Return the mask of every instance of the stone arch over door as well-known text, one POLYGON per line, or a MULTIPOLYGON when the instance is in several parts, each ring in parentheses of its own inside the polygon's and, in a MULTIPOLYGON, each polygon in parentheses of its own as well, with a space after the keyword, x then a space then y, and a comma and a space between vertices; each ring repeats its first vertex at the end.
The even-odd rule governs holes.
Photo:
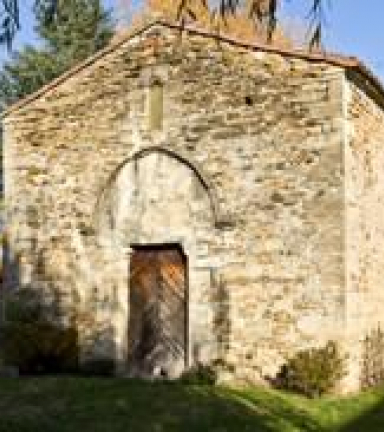
POLYGON ((223 217, 216 190, 209 178, 209 176, 205 174, 203 170, 196 161, 191 161, 190 157, 165 147, 157 146, 150 146, 135 152, 119 164, 109 177, 106 183, 102 189, 99 195, 96 206, 96 216, 100 216, 100 207, 105 206, 105 200, 111 197, 111 190, 114 186, 122 171, 132 164, 137 164, 140 160, 153 154, 166 157, 167 156, 172 160, 178 161, 181 164, 189 168, 190 172, 194 174, 196 179, 200 183, 209 199, 211 208, 211 216, 215 225, 219 225, 222 221, 223 217))
POLYGON ((210 269, 210 261, 216 260, 209 251, 218 238, 215 226, 217 215, 217 207, 212 188, 196 167, 182 156, 163 148, 148 148, 140 151, 128 159, 117 168, 104 190, 98 208, 98 233, 99 247, 102 252, 117 269, 112 276, 115 286, 118 286, 120 309, 112 318, 115 322, 116 346, 120 347, 118 356, 122 361, 127 354, 126 350, 129 318, 130 263, 132 254, 136 247, 149 247, 153 245, 178 245, 186 256, 188 264, 187 277, 188 299, 186 363, 191 364, 198 351, 200 359, 205 360, 215 357, 215 338, 210 328, 214 313, 210 302, 212 275, 210 269))

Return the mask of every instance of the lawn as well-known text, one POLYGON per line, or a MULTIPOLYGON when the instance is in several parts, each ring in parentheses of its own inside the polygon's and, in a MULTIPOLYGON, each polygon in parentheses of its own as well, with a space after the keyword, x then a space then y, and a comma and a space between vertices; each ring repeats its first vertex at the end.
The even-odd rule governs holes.
POLYGON ((328 431, 351 432, 384 431, 384 389, 365 393, 359 396, 339 399, 329 398, 312 401, 285 393, 257 388, 237 389, 221 387, 190 386, 177 383, 152 383, 116 379, 65 377, 46 377, 40 378, 0 379, 0 432, 145 432, 201 431, 208 432, 243 431, 261 432, 288 431, 328 431))

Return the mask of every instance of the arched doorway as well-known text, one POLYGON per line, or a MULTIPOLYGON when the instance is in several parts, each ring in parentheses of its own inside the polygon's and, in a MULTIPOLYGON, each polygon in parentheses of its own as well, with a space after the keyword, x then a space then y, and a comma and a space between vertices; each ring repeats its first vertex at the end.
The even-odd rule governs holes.
POLYGON ((108 259, 110 267, 117 269, 109 282, 117 287, 119 303, 111 318, 116 336, 117 355, 120 361, 125 364, 127 373, 133 375, 178 375, 184 368, 195 361, 194 353, 199 349, 203 360, 216 357, 216 341, 213 328, 214 306, 212 302, 212 266, 216 263, 209 245, 218 242, 216 227, 216 199, 210 185, 193 164, 169 150, 158 148, 150 148, 139 152, 120 165, 111 177, 99 201, 98 222, 98 231, 100 250, 108 259), (169 296, 174 314, 160 313, 159 308, 167 307, 167 302, 158 300, 159 296, 169 296), (176 284, 178 288, 179 301, 170 296, 176 284), (166 331, 171 336, 166 341, 166 331), (151 336, 154 330, 159 331, 151 336))

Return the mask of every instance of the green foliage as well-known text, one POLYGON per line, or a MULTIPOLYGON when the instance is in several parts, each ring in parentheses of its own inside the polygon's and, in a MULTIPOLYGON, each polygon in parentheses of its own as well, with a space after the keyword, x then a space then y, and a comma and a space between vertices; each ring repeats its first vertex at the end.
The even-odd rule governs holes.
POLYGON ((379 326, 377 329, 373 329, 366 337, 363 342, 362 362, 361 385, 363 389, 380 386, 384 383, 384 332, 379 326))
POLYGON ((321 432, 384 432, 383 402, 384 398, 384 388, 362 394, 339 398, 334 397, 311 400, 284 392, 256 387, 190 386, 175 382, 170 383, 163 381, 148 382, 123 378, 66 377, 48 377, 14 379, 0 379, 0 432, 81 432, 85 431, 136 432, 321 432))
POLYGON ((2 110, 12 103, 36 90, 57 76, 57 66, 50 53, 41 51, 31 46, 26 46, 23 50, 12 55, 11 61, 5 63, 0 74, 0 109, 2 110))
POLYGON ((325 347, 319 348, 312 348, 299 351, 282 366, 275 380, 277 387, 287 390, 299 393, 311 398, 320 396, 333 390, 341 379, 345 374, 345 359, 340 353, 337 344, 330 340, 325 347))
POLYGON ((217 371, 213 366, 208 364, 204 364, 200 362, 194 365, 189 369, 184 372, 180 378, 180 381, 186 384, 195 385, 212 385, 216 384, 217 380, 217 371))
POLYGON ((100 0, 66 0, 60 3, 56 9, 54 14, 51 13, 51 1, 41 0, 34 8, 37 21, 36 31, 45 43, 51 52, 59 54, 62 68, 80 61, 86 58, 106 45, 113 34, 110 13, 104 10, 100 0))
POLYGON ((7 302, 7 310, 6 319, 0 328, 0 344, 2 348, 2 355, 4 363, 10 366, 17 367, 22 374, 41 373, 73 372, 77 369, 78 357, 77 330, 73 328, 61 326, 48 317, 47 311, 33 292, 20 291, 7 302))
POLYGON ((38 47, 28 45, 21 50, 13 54, 10 60, 5 63, 0 74, 0 109, 4 109, 19 99, 35 91, 79 62, 85 59, 107 44, 113 33, 113 27, 110 14, 103 9, 100 0, 68 0, 60 3, 52 17, 47 1, 40 1, 34 8, 37 22, 36 31, 42 42, 38 47))

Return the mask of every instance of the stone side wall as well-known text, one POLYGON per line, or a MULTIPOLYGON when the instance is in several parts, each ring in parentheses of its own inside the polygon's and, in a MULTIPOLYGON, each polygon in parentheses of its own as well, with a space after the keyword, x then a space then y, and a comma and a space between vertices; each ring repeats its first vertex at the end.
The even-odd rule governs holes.
POLYGON ((384 315, 383 311, 384 297, 383 283, 384 279, 384 223, 383 219, 384 211, 384 114, 382 108, 366 95, 365 91, 349 81, 346 85, 347 99, 347 138, 345 150, 345 164, 346 212, 346 258, 347 326, 346 330, 350 347, 352 369, 355 383, 361 378, 362 361, 364 357, 363 340, 372 330, 384 325, 384 315))
MULTIPOLYGON (((190 340, 190 355, 197 344, 204 359, 222 356, 236 365, 239 377, 253 379, 274 373, 279 363, 296 349, 343 337, 345 325, 344 265, 343 256, 344 234, 342 227, 344 197, 342 155, 344 126, 342 106, 343 70, 321 62, 310 62, 270 53, 254 52, 190 33, 181 39, 179 32, 162 27, 154 27, 124 44, 5 119, 6 159, 6 189, 11 251, 21 284, 37 284, 48 291, 60 291, 62 304, 78 303, 88 310, 113 341, 113 347, 100 343, 101 351, 114 349, 123 363, 128 306, 127 302, 129 249, 117 259, 101 241, 98 217, 105 193, 112 198, 118 167, 124 166, 138 152, 153 145, 168 149, 196 166, 207 181, 206 190, 215 202, 215 213, 209 233, 200 239, 194 250, 190 288, 195 293, 207 293, 190 308, 190 332, 199 327, 199 334, 190 340), (151 131, 148 127, 148 88, 153 79, 162 81, 164 88, 164 118, 162 131, 151 131)), ((172 212, 172 207, 163 207, 164 212, 172 212)), ((148 243, 157 240, 147 236, 148 243)))

